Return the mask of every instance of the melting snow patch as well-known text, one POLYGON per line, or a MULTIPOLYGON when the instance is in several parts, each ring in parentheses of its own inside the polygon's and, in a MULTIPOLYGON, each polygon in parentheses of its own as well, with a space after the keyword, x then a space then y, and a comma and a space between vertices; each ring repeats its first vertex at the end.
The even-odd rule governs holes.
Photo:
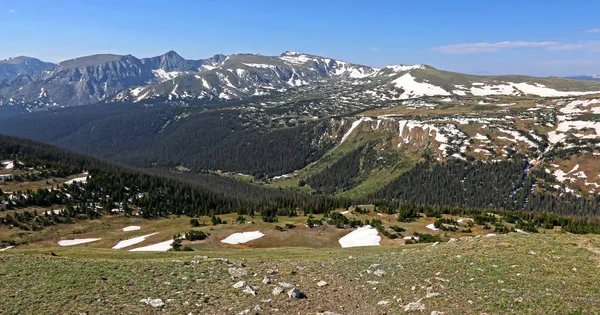
POLYGON ((429 224, 425 227, 427 228, 435 231, 439 230, 438 227, 437 229, 433 223, 431 224, 429 224))
POLYGON ((148 237, 158 234, 158 232, 149 234, 137 237, 126 240, 120 241, 114 246, 113 245, 112 249, 120 249, 124 248, 143 242, 148 237))
POLYGON ((170 240, 166 241, 151 245, 134 249, 128 250, 133 252, 138 251, 167 251, 172 248, 171 247, 171 246, 174 241, 173 240, 170 240))
POLYGON ((390 65, 385 67, 385 69, 390 69, 395 72, 402 72, 411 70, 420 69, 424 68, 424 66, 419 64, 415 65, 390 65))
POLYGON ((94 242, 102 239, 100 238, 88 238, 86 239, 82 239, 66 240, 62 240, 58 242, 58 245, 61 246, 70 246, 94 242))
POLYGON ((168 72, 162 69, 157 69, 159 70, 152 70, 153 74, 157 77, 158 77, 160 81, 165 81, 173 79, 178 76, 182 74, 182 72, 172 71, 173 72, 168 72))
POLYGON ((234 233, 229 236, 221 241, 222 243, 233 244, 241 244, 246 243, 250 241, 258 239, 264 236, 264 234, 259 231, 255 231, 251 232, 248 232, 234 233))
POLYGON ((0 252, 5 251, 9 249, 14 248, 14 246, 7 246, 9 247, 1 248, 0 247, 0 252))
POLYGON ((345 248, 349 247, 372 246, 379 246, 381 238, 378 234, 377 230, 369 225, 366 225, 355 230, 346 235, 339 240, 341 247, 345 248))
POLYGON ((5 165, 5 169, 10 169, 14 168, 14 162, 12 161, 8 161, 6 162, 2 162, 3 165, 5 165))
POLYGON ((478 140, 489 140, 486 136, 482 135, 479 133, 478 132, 474 138, 478 140))
POLYGON ((435 96, 437 95, 448 96, 451 94, 439 86, 437 86, 424 82, 417 82, 414 77, 412 77, 410 73, 406 73, 406 74, 392 81, 392 83, 398 88, 404 90, 404 92, 399 99, 404 99, 415 98, 423 96, 435 96))
POLYGON ((75 178, 65 182, 65 184, 70 184, 68 185, 75 183, 75 182, 86 183, 87 181, 87 176, 85 177, 81 177, 75 178))
POLYGON ((128 226, 122 229, 125 232, 132 231, 136 231, 141 229, 141 227, 139 226, 128 226))

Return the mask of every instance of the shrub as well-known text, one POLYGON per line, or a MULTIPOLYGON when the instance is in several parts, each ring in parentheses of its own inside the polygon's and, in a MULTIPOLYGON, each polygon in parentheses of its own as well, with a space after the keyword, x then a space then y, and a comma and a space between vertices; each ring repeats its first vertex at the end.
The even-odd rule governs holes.
POLYGON ((405 228, 395 225, 394 226, 390 226, 390 228, 396 232, 405 232, 406 230, 405 228))
POLYGON ((275 216, 262 216, 263 223, 264 222, 271 223, 278 222, 278 218, 275 216))
POLYGON ((206 224, 205 225, 202 221, 201 223, 198 219, 195 218, 191 218, 193 219, 190 219, 190 224, 192 227, 196 227, 205 226, 206 224))
POLYGON ((244 224, 246 222, 246 218, 245 220, 244 216, 240 215, 238 215, 237 219, 236 217, 236 222, 240 224, 244 224))
POLYGON ((356 206, 354 210, 354 212, 361 214, 366 214, 370 213, 370 210, 365 208, 365 209, 362 208, 358 206, 356 206))
POLYGON ((213 225, 223 224, 227 224, 227 221, 223 220, 219 217, 218 217, 213 214, 211 216, 211 221, 213 225))
POLYGON ((511 229, 506 226, 502 224, 497 224, 495 227, 495 232, 499 234, 504 234, 508 233, 513 229, 511 229))
POLYGON ((417 237, 418 237, 418 242, 421 243, 426 243, 441 242, 441 239, 439 235, 426 234, 422 234, 415 232, 413 235, 417 237))
POLYGON ((194 230, 190 230, 190 231, 185 232, 185 238, 190 241, 203 240, 207 238, 208 236, 205 232, 201 231, 194 230))

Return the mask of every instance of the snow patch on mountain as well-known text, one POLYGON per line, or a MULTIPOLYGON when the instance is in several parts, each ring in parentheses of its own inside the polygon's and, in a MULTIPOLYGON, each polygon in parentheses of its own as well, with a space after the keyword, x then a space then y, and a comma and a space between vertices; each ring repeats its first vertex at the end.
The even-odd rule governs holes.
POLYGON ((471 94, 477 96, 500 95, 517 95, 526 94, 535 95, 543 97, 554 97, 577 96, 600 93, 600 91, 579 92, 575 91, 559 91, 537 83, 520 83, 506 82, 502 84, 488 84, 477 82, 473 82, 470 90, 471 94))
POLYGON ((265 64, 247 63, 241 63, 244 65, 253 68, 264 68, 273 69, 278 68, 274 65, 265 64))
POLYGON ((401 65, 390 65, 385 67, 384 69, 389 69, 393 71, 394 72, 403 72, 418 69, 423 69, 426 67, 425 66, 421 64, 411 65, 405 65, 399 64, 401 65))
POLYGON ((289 63, 298 65, 302 65, 310 61, 314 61, 315 59, 310 57, 307 55, 297 52, 287 51, 279 58, 289 63))
POLYGON ((409 72, 396 79, 391 82, 394 86, 405 91, 399 99, 404 99, 415 98, 425 96, 447 96, 452 95, 442 88, 431 84, 426 82, 417 82, 413 76, 409 72))
POLYGON ((173 79, 178 76, 182 74, 184 72, 174 71, 168 72, 162 69, 158 69, 156 70, 152 70, 152 73, 162 82, 167 81, 173 79))

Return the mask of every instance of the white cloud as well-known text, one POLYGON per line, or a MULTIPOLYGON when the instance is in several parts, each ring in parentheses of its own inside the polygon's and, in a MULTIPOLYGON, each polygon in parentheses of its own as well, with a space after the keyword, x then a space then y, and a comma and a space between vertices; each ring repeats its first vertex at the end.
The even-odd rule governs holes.
POLYGON ((16 11, 12 9, 11 9, 7 11, 9 11, 9 13, 13 13, 16 11))
POLYGON ((588 50, 589 51, 600 51, 600 41, 585 41, 570 43, 548 42, 537 42, 515 41, 504 41, 506 42, 488 43, 471 43, 455 44, 431 48, 432 51, 444 54, 464 54, 481 53, 496 52, 503 49, 520 48, 541 48, 552 51, 588 50))
POLYGON ((379 51, 379 48, 369 48, 370 51, 379 51))
POLYGON ((590 33, 600 33, 600 28, 593 28, 595 29, 590 29, 585 31, 585 32, 590 33))
POLYGON ((516 41, 503 41, 505 42, 487 43, 483 42, 477 43, 470 43, 454 44, 443 46, 435 47, 431 49, 432 51, 444 54, 465 54, 476 53, 495 52, 503 49, 514 48, 537 47, 549 47, 560 44, 555 42, 538 42, 516 41))
POLYGON ((550 60, 542 61, 541 63, 542 65, 553 66, 585 66, 600 65, 600 61, 596 60, 574 59, 576 60, 550 60))
POLYGON ((571 43, 559 44, 546 48, 549 50, 563 51, 574 50, 585 50, 596 51, 600 50, 600 41, 586 41, 582 42, 571 43))

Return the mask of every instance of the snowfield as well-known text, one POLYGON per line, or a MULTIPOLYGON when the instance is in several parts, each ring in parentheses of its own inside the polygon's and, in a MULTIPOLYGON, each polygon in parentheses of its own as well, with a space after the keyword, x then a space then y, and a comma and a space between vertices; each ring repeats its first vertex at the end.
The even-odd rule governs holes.
POLYGON ((142 242, 146 240, 146 238, 155 235, 159 233, 157 232, 133 238, 127 240, 119 241, 116 245, 111 248, 113 249, 120 249, 128 247, 142 242))
POLYGON ((223 243, 231 244, 233 245, 246 243, 260 238, 264 236, 264 234, 259 231, 254 231, 252 232, 248 232, 234 233, 229 236, 221 241, 223 243))
POLYGON ((404 91, 404 92, 399 99, 404 99, 415 98, 425 96, 447 96, 452 95, 442 88, 425 82, 419 82, 415 81, 415 78, 409 73, 407 73, 392 81, 391 83, 404 91))
POLYGON ((600 91, 581 92, 573 91, 559 91, 537 83, 529 84, 531 83, 520 83, 506 82, 503 84, 497 84, 487 85, 489 84, 474 82, 469 92, 475 96, 502 95, 513 95, 526 94, 535 95, 543 97, 556 97, 575 96, 579 96, 600 93, 600 91))
POLYGON ((14 248, 14 246, 7 246, 9 247, 1 248, 0 247, 0 252, 5 251, 9 249, 14 248))
POLYGON ((367 226, 360 227, 341 238, 340 238, 339 242, 342 248, 354 247, 369 246, 379 246, 380 244, 381 238, 378 234, 377 230, 369 225, 365 225, 367 226))
POLYGON ((71 246, 88 243, 93 242, 100 240, 102 239, 100 238, 85 238, 87 239, 82 239, 66 240, 62 240, 58 242, 58 245, 61 246, 71 246))
POLYGON ((82 183, 86 183, 88 178, 87 176, 85 177, 81 177, 75 178, 65 182, 65 184, 72 184, 76 182, 82 183))
POLYGON ((417 69, 421 69, 425 68, 424 65, 418 64, 416 65, 390 65, 385 67, 384 69, 390 69, 395 72, 401 72, 413 70, 417 69))
POLYGON ((178 76, 182 74, 182 72, 175 71, 169 72, 166 71, 162 69, 157 69, 159 70, 152 70, 153 74, 162 82, 173 79, 178 76))
POLYGON ((133 252, 140 251, 167 251, 171 249, 171 246, 174 241, 175 240, 170 240, 166 241, 151 245, 143 247, 128 250, 133 252))
POLYGON ((429 224, 425 227, 431 230, 438 231, 436 230, 440 230, 439 229, 435 227, 433 223, 431 224, 429 224))
POLYGON ((132 231, 136 231, 141 229, 141 227, 139 226, 128 226, 121 229, 125 232, 132 231))

